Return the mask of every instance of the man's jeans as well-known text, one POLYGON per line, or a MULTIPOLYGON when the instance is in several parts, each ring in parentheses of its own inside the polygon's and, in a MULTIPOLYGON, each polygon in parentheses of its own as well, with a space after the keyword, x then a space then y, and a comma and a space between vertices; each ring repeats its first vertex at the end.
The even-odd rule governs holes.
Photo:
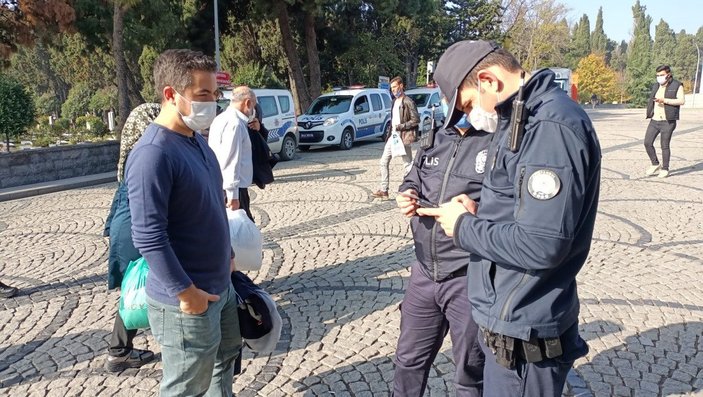
MULTIPOLYGON (((379 162, 381 177, 381 183, 380 190, 386 192, 389 190, 389 164, 392 158, 391 151, 391 140, 390 136, 386 142, 382 156, 379 162)), ((405 145, 406 155, 401 156, 404 167, 404 171, 403 178, 409 173, 412 167, 412 151, 410 145, 405 145)))
POLYGON ((161 347, 163 374, 160 389, 160 397, 181 396, 206 396, 211 397, 232 396, 233 374, 234 363, 240 352, 242 341, 240 334, 236 299, 233 286, 229 285, 228 289, 220 294, 220 301, 210 302, 207 311, 200 315, 190 315, 181 312, 178 306, 164 304, 147 297, 148 315, 152 333, 161 347))

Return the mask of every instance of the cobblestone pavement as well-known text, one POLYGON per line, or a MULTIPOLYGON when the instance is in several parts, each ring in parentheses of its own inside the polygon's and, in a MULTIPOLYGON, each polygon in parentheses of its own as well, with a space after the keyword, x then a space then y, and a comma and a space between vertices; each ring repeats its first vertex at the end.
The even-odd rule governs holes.
MULTIPOLYGON (((251 276, 274 295, 284 320, 284 335, 276 353, 258 357, 245 352, 244 373, 234 379, 238 396, 387 396, 393 372, 392 359, 399 328, 399 304, 410 272, 406 266, 413 257, 408 222, 398 214, 392 201, 371 200, 369 194, 376 189, 382 143, 357 144, 352 150, 314 149, 276 167, 276 182, 264 191, 253 189, 253 210, 266 238, 264 267, 251 276)), ((581 329, 591 348, 589 355, 576 363, 566 395, 587 396, 644 396, 703 395, 703 143, 703 111, 684 110, 672 143, 672 171, 668 180, 642 176, 648 162, 642 144, 646 123, 641 110, 592 110, 604 153, 601 204, 590 258, 580 275, 581 329)), ((116 375, 103 371, 107 341, 116 310, 118 293, 106 291, 106 240, 100 236, 115 186, 110 184, 0 203, 0 280, 22 288, 19 297, 0 301, 0 396, 150 396, 158 394, 160 362, 116 375)), ((447 340, 430 373, 428 396, 453 396, 451 346, 447 340)), ((139 334, 134 345, 159 351, 149 332, 139 334)), ((399 160, 392 163, 395 184, 402 171, 399 160)))

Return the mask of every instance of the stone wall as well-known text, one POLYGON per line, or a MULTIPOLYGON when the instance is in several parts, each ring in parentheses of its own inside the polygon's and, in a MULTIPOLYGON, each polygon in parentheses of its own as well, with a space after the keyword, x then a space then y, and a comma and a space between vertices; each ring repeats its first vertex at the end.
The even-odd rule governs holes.
POLYGON ((84 144, 35 149, 0 154, 0 189, 31 184, 116 171, 119 152, 119 143, 112 141, 106 143, 84 144))

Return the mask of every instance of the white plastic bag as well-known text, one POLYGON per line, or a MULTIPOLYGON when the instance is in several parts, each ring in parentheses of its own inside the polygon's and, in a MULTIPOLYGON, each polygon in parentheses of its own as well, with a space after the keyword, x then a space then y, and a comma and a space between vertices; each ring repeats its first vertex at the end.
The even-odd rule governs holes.
POLYGON ((263 241, 261 233, 255 224, 247 217, 246 213, 242 208, 234 211, 227 209, 227 214, 229 226, 231 245, 235 255, 234 261, 237 270, 248 271, 259 270, 262 265, 262 261, 263 241))
POLYGON ((391 157, 397 157, 406 155, 406 151, 405 146, 402 141, 402 140, 397 132, 394 132, 391 136, 391 157))

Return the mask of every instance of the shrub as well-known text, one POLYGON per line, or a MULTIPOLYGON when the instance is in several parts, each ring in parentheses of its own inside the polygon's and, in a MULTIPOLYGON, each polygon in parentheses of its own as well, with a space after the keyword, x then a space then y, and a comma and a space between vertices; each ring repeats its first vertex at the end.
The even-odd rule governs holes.
POLYGON ((90 115, 81 116, 76 119, 76 126, 72 131, 79 131, 84 132, 87 136, 102 137, 108 133, 108 129, 104 122, 100 118, 96 116, 90 115), (87 125, 91 126, 89 129, 87 125))

